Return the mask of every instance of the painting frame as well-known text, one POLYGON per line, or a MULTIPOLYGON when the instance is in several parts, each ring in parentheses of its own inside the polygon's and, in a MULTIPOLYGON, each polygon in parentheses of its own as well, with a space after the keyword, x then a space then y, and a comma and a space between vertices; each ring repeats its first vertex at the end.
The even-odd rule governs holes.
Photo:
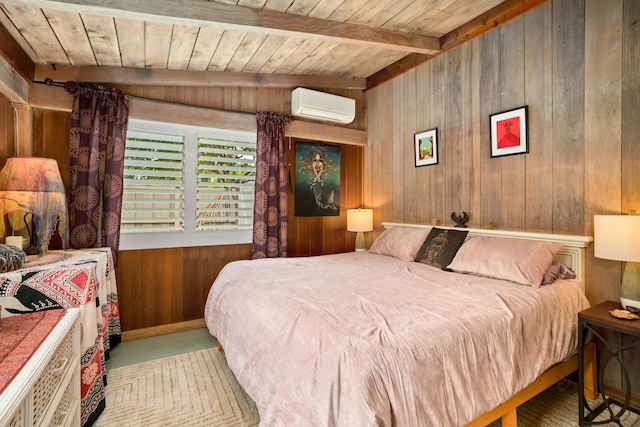
POLYGON ((525 154, 529 152, 528 135, 528 105, 490 115, 490 158, 520 154, 525 154))
POLYGON ((434 128, 414 134, 414 153, 415 167, 429 166, 438 164, 438 128, 434 128))

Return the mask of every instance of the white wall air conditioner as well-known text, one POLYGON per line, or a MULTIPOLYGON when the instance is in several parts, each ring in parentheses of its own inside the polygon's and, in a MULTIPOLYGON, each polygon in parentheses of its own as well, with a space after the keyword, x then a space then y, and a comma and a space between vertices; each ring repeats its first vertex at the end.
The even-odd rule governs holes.
POLYGON ((294 116, 326 121, 338 122, 345 124, 352 122, 355 117, 355 100, 340 96, 299 87, 292 91, 292 115, 294 116))

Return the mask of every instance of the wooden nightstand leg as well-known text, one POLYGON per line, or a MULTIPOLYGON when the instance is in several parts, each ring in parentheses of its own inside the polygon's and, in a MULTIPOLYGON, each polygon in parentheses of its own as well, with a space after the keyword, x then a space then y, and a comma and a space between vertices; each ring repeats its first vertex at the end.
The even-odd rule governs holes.
POLYGON ((590 400, 596 400, 598 396, 597 385, 597 374, 596 351, 596 346, 593 342, 585 343, 584 350, 584 397, 590 400))

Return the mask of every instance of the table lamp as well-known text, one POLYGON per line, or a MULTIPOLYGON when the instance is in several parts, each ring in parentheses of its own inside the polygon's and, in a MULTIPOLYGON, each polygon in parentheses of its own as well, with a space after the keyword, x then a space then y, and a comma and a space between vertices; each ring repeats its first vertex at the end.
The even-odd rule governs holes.
POLYGON ((620 300, 623 308, 635 312, 640 312, 640 240, 640 215, 594 215, 594 255, 598 258, 621 261, 625 262, 620 295, 620 300))
POLYGON ((349 209, 347 212, 347 231, 356 232, 355 251, 363 251, 366 250, 363 232, 368 232, 373 230, 373 211, 370 209, 349 209))
MULTIPOLYGON (((57 163, 54 159, 31 157, 8 158, 0 173, 0 209, 1 219, 5 214, 20 211, 25 213, 24 220, 29 235, 30 247, 24 250, 28 254, 46 253, 55 225, 58 224, 58 231, 62 239, 63 248, 68 247, 68 217, 65 190, 57 163), (30 229, 27 225, 27 215, 32 215, 30 229)), ((0 221, 0 233, 5 234, 4 221, 0 221)))

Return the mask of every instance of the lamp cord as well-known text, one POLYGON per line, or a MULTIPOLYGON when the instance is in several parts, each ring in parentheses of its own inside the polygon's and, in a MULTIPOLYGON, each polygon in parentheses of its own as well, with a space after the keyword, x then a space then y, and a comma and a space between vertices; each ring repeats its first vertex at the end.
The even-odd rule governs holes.
MULTIPOLYGON (((30 213, 28 212, 24 214, 23 220, 29 236, 29 246, 31 247, 35 246, 34 243, 33 239, 33 235, 32 231, 29 227, 27 221, 27 217, 30 213)), ((33 213, 32 215, 32 226, 33 224, 33 213)))
POLYGON ((14 156, 19 156, 20 154, 18 151, 18 141, 17 141, 19 133, 19 126, 20 122, 18 118, 18 112, 14 101, 11 104, 14 111, 15 128, 15 132, 13 136, 14 152, 14 156))

